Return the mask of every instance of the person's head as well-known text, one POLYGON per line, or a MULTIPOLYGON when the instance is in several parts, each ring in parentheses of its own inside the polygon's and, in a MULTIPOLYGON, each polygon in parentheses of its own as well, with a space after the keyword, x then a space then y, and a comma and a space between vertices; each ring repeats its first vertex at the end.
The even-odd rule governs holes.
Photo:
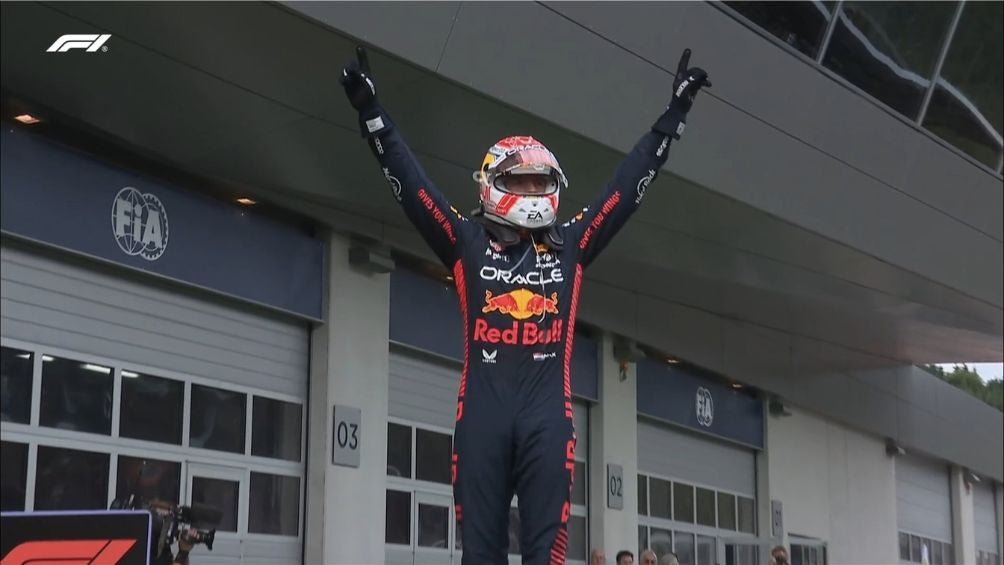
POLYGON ((605 565, 606 560, 604 551, 600 548, 594 548, 590 553, 590 565, 605 565))
POLYGON ((787 549, 783 546, 779 545, 771 548, 771 565, 788 565, 789 563, 788 554, 787 549))
POLYGON ((627 550, 620 550, 616 555, 615 561, 617 565, 634 565, 634 555, 631 551, 627 550))
POLYGON ((556 222, 560 190, 568 186, 567 180, 553 154, 541 143, 530 136, 510 136, 499 141, 489 149, 484 158, 480 169, 474 173, 474 178, 479 184, 480 207, 486 218, 501 224, 533 230, 547 228, 556 222))
POLYGON ((668 552, 661 557, 659 561, 659 565, 679 565, 679 560, 675 553, 671 552, 668 552))
POLYGON ((655 552, 650 549, 645 549, 639 556, 639 565, 657 565, 657 556, 655 552))

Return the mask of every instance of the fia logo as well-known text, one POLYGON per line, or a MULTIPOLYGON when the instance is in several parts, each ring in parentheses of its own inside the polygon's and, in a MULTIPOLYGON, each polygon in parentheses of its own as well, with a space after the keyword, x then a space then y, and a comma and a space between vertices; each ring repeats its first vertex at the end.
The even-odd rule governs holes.
POLYGON ((482 362, 488 364, 495 364, 497 356, 497 350, 493 350, 490 354, 487 350, 483 349, 482 351, 483 357, 482 362))
POLYGON ((134 187, 125 187, 118 192, 113 201, 111 218, 113 234, 120 249, 130 256, 140 255, 148 261, 154 261, 162 256, 168 243, 169 231, 167 212, 161 201, 151 193, 142 193, 134 187))
POLYGON ((714 410, 712 395, 710 391, 704 387, 698 387, 696 395, 696 415, 699 424, 705 427, 709 427, 713 424, 714 410))

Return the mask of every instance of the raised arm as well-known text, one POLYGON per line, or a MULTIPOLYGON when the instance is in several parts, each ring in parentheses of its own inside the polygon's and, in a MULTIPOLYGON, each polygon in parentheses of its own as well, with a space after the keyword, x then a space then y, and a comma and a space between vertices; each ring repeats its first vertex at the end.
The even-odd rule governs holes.
POLYGON ((407 216, 447 268, 452 268, 459 255, 458 246, 462 244, 464 238, 474 227, 453 207, 433 184, 396 128, 387 112, 379 104, 366 53, 362 47, 357 47, 357 61, 350 62, 342 71, 341 83, 352 106, 358 111, 360 131, 376 157, 397 201, 401 204, 407 216))
POLYGON ((613 177, 592 204, 571 220, 563 225, 565 232, 565 241, 579 248, 583 267, 588 266, 606 246, 639 206, 649 185, 655 178, 667 159, 670 141, 680 138, 684 130, 687 115, 700 88, 706 86, 710 87, 706 72, 698 68, 688 68, 690 51, 686 48, 679 62, 671 99, 665 111, 637 143, 633 149, 618 167, 613 177))

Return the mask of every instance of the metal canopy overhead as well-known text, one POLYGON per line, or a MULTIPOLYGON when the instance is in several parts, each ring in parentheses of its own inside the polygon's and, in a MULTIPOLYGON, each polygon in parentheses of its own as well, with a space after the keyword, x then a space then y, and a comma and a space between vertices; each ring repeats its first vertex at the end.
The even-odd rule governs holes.
MULTIPOLYGON (((397 206, 357 130, 356 119, 336 80, 341 66, 353 56, 354 40, 278 5, 254 3, 3 3, 2 8, 2 84, 6 95, 59 112, 171 166, 304 215, 340 231, 373 237, 412 254, 432 258, 397 206), (63 33, 112 33, 107 52, 47 54, 44 50, 63 33)), ((675 304, 813 341, 845 353, 827 363, 833 367, 870 366, 957 360, 1001 361, 1004 329, 1001 306, 973 297, 786 222, 665 171, 649 189, 642 209, 587 274, 583 318, 646 341, 627 311, 635 311, 637 297, 675 304), (623 305, 609 297, 625 297, 623 305)), ((589 202, 622 158, 616 151, 374 49, 370 55, 381 98, 433 179, 459 209, 470 209, 477 196, 469 175, 491 143, 504 135, 528 132, 545 141, 559 157, 572 185, 562 199, 563 217, 589 202)), ((659 108, 638 109, 654 117, 659 108)))

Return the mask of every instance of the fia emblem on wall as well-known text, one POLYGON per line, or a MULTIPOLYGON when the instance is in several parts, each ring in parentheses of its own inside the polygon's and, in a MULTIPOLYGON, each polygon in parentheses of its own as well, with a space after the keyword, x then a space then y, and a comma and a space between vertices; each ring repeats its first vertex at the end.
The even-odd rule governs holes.
POLYGON ((695 408, 697 419, 699 424, 705 427, 709 427, 713 424, 714 410, 714 406, 711 393, 706 387, 698 387, 696 394, 696 403, 695 408))
POLYGON ((114 237, 121 250, 132 257, 138 255, 149 261, 155 261, 165 252, 168 242, 169 230, 167 213, 161 201, 152 193, 143 193, 132 187, 125 187, 118 192, 113 201, 111 218, 114 237))

